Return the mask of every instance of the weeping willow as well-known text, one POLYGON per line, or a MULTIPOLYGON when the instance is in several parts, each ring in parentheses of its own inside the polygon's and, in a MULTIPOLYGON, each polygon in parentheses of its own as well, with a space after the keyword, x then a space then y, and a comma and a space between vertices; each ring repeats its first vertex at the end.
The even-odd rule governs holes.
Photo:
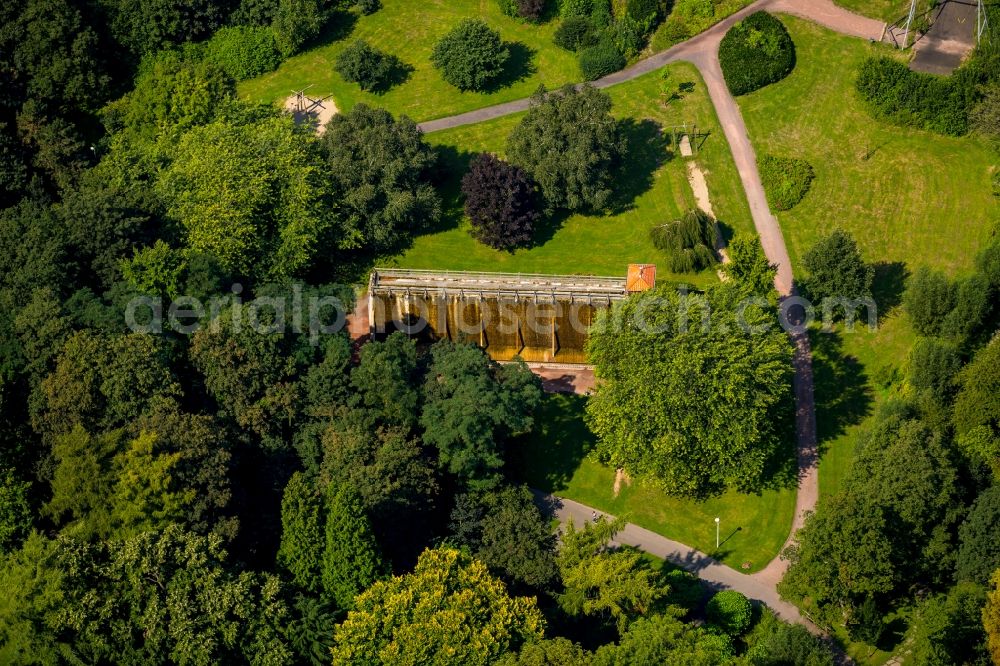
POLYGON ((717 242, 717 227, 714 219, 699 209, 692 209, 680 219, 655 227, 651 231, 651 240, 656 248, 666 253, 668 266, 671 272, 679 273, 700 271, 714 264, 716 260, 714 248, 717 242))

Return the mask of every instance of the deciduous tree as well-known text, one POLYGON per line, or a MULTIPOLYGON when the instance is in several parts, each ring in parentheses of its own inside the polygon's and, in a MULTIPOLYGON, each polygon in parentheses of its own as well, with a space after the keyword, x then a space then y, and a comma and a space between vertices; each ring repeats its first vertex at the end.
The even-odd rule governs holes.
POLYGON ((461 90, 482 90, 499 80, 510 57, 510 51, 503 43, 500 34, 479 18, 466 18, 461 21, 449 32, 436 43, 431 55, 431 61, 447 82, 461 90))
POLYGON ((540 217, 537 205, 534 183, 524 170, 501 160, 491 154, 485 153, 477 156, 470 165, 470 170, 462 179, 462 192, 465 197, 465 212, 471 221, 476 238, 493 249, 513 251, 516 247, 528 245, 532 241, 535 225, 540 217))

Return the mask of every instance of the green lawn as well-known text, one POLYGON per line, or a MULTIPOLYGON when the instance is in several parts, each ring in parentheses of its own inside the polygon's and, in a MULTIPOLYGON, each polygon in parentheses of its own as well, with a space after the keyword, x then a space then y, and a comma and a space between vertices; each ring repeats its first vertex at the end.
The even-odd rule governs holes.
POLYGON ((622 487, 617 498, 613 494, 614 471, 586 457, 594 442, 594 436, 584 423, 583 414, 586 398, 572 395, 548 395, 536 419, 537 431, 517 444, 514 454, 518 476, 533 487, 552 492, 624 518, 629 521, 707 553, 715 551, 715 516, 721 517, 722 546, 714 555, 737 570, 745 563, 752 565, 749 571, 759 570, 778 554, 791 526, 795 503, 795 490, 768 490, 757 496, 730 492, 720 497, 702 502, 671 498, 656 488, 637 482, 622 487))
MULTIPOLYGON (((894 22, 907 15, 911 4, 910 0, 835 0, 836 4, 857 13, 890 23, 894 22)), ((927 3, 918 3, 918 12, 921 11, 921 4, 927 3)))
POLYGON ((241 97, 267 102, 283 101, 293 90, 312 85, 310 93, 319 96, 332 95, 340 110, 348 110, 359 101, 381 106, 397 114, 406 114, 418 122, 530 96, 542 84, 552 87, 580 80, 576 55, 554 46, 552 38, 558 23, 554 21, 536 25, 509 18, 501 13, 495 0, 383 0, 381 9, 369 16, 342 15, 334 21, 327 42, 289 59, 274 72, 240 84, 238 90, 241 97), (508 70, 508 85, 488 93, 462 92, 445 82, 429 61, 434 44, 462 19, 467 17, 481 17, 511 44, 512 57, 508 70), (339 51, 355 39, 364 39, 378 49, 395 55, 412 68, 406 81, 381 95, 362 92, 356 84, 347 83, 333 69, 339 51))
POLYGON ((916 339, 898 305, 905 274, 922 264, 935 266, 955 275, 967 271, 999 217, 990 182, 996 157, 972 138, 950 138, 872 120, 852 89, 857 66, 873 47, 863 41, 838 35, 796 18, 782 17, 797 46, 797 66, 786 80, 739 99, 756 150, 809 160, 817 175, 810 192, 797 208, 778 214, 796 273, 801 275, 800 257, 820 236, 841 225, 855 236, 868 260, 877 264, 876 297, 883 315, 878 332, 869 332, 862 327, 843 335, 814 334, 818 429, 823 455, 820 472, 821 496, 833 494, 852 463, 857 432, 882 399, 894 373, 902 373, 909 348, 916 339))
MULTIPOLYGON (((670 126, 687 121, 697 123, 700 132, 708 132, 697 158, 705 170, 713 209, 727 228, 741 230, 752 229, 748 206, 731 156, 697 70, 685 63, 670 67, 672 86, 693 82, 694 88, 664 109, 660 100, 660 74, 655 72, 609 90, 617 117, 628 119, 627 129, 633 149, 627 167, 618 182, 626 205, 615 214, 604 216, 573 215, 548 224, 539 233, 541 245, 511 253, 495 251, 473 240, 462 214, 458 186, 470 157, 479 150, 502 154, 507 136, 520 119, 520 115, 428 135, 428 140, 440 148, 448 163, 449 180, 444 187, 446 215, 440 229, 416 238, 411 248, 387 264, 407 268, 581 274, 623 275, 627 264, 637 262, 657 263, 660 254, 649 241, 649 231, 655 224, 674 219, 695 203, 688 181, 686 161, 667 149, 657 125, 670 126)), ((672 279, 703 285, 717 280, 712 270, 696 275, 673 275, 661 272, 661 279, 672 279)))

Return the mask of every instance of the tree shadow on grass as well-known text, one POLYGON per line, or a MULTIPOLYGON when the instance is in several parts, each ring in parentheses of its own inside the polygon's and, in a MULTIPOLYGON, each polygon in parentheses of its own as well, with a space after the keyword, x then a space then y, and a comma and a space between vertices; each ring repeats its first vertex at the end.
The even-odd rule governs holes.
POLYGON ((901 303, 906 281, 910 274, 903 262, 879 262, 874 265, 875 273, 872 291, 872 296, 876 303, 880 320, 901 303))
POLYGON ((482 92, 487 93, 493 93, 510 86, 531 76, 537 71, 534 62, 536 51, 530 47, 520 42, 504 42, 503 46, 508 49, 510 55, 500 76, 493 80, 482 92))
POLYGON ((331 12, 328 19, 318 35, 313 39, 307 42, 300 48, 299 53, 327 44, 344 39, 353 33, 358 17, 355 13, 342 9, 336 9, 331 12))
POLYGON ((821 457, 830 442, 845 434, 848 427, 861 423, 871 412, 874 399, 866 370, 857 359, 844 353, 841 333, 834 331, 829 332, 815 331, 810 337, 812 353, 812 366, 816 413, 817 440, 821 457))
POLYGON ((536 411, 534 420, 535 426, 532 432, 511 442, 508 447, 508 459, 513 477, 530 486, 548 492, 560 492, 566 488, 580 464, 592 449, 596 441, 594 435, 584 421, 584 412, 587 399, 583 396, 567 394, 547 394, 536 411))
POLYGON ((625 138, 626 155, 615 176, 615 184, 617 188, 613 196, 612 213, 617 214, 634 208, 636 198, 649 190, 653 185, 653 176, 657 169, 674 157, 667 149, 668 142, 659 124, 649 119, 638 120, 630 118, 619 121, 619 130, 625 138))
POLYGON ((385 78, 369 91, 380 96, 395 87, 401 85, 406 82, 415 70, 413 66, 403 61, 395 55, 386 55, 390 62, 390 67, 385 78))

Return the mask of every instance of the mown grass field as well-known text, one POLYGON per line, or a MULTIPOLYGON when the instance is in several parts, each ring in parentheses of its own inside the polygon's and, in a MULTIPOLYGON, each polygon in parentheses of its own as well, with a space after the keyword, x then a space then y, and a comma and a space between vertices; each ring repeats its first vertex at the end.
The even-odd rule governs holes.
MULTIPOLYGON (((438 146, 447 161, 449 177, 443 189, 447 214, 439 229, 415 238, 411 248, 386 263, 404 268, 610 275, 624 275, 627 264, 637 262, 657 263, 661 255, 648 239, 651 227, 675 218, 696 204, 688 181, 686 161, 667 147, 662 128, 686 122, 698 124, 699 133, 706 133, 697 160, 705 170, 713 209, 726 228, 745 231, 753 228, 748 207, 732 158, 697 70, 687 64, 674 65, 669 68, 672 89, 691 82, 694 88, 664 107, 661 102, 661 79, 658 71, 609 90, 617 117, 625 119, 631 147, 629 162, 616 183, 624 205, 608 216, 573 215, 542 225, 536 246, 511 253, 495 251, 477 242, 470 234, 468 222, 463 217, 459 186, 469 160, 477 152, 485 150, 503 155, 506 138, 522 116, 514 116, 428 135, 428 141, 438 146)), ((717 280, 714 272, 674 275, 661 271, 658 277, 705 286, 717 280)))
POLYGON ((296 90, 312 84, 309 94, 319 96, 332 95, 339 108, 344 112, 360 102, 383 107, 398 115, 405 114, 417 121, 434 119, 529 96, 542 84, 553 87, 581 79, 576 55, 555 46, 551 40, 559 21, 534 24, 507 17, 501 13, 495 0, 383 0, 381 9, 368 17, 343 13, 333 21, 326 37, 317 45, 283 63, 276 71, 239 84, 240 97, 271 103, 283 100, 296 90), (511 49, 512 55, 503 84, 488 92, 462 92, 444 81, 429 61, 434 44, 462 19, 479 16, 500 33, 511 49), (364 39, 378 49, 396 56, 412 69, 407 79, 383 94, 365 93, 355 84, 344 81, 334 69, 337 56, 353 39, 364 39))
POLYGON ((797 66, 789 78, 738 100, 757 151, 807 159, 817 173, 811 190, 799 206, 778 215, 797 275, 802 276, 801 257, 817 239, 840 225, 855 236, 867 260, 877 264, 875 295, 883 317, 878 331, 814 336, 818 424, 824 455, 820 471, 821 495, 828 496, 838 488, 853 459, 857 431, 877 405, 892 374, 904 371, 906 357, 915 337, 898 305, 906 274, 922 264, 937 267, 953 275, 966 272, 1000 217, 989 181, 997 158, 974 138, 950 138, 872 120, 852 88, 858 65, 873 48, 863 41, 838 35, 796 18, 783 17, 797 46, 797 66))
MULTIPOLYGON (((835 0, 836 4, 859 14, 887 22, 892 23, 907 15, 911 4, 909 0, 835 0)), ((918 11, 920 11, 920 3, 918 3, 918 11)))
POLYGON ((702 502, 669 497, 657 488, 638 482, 622 486, 618 497, 614 495, 614 471, 586 457, 594 442, 594 436, 586 426, 583 416, 586 398, 572 395, 548 395, 536 419, 536 433, 513 445, 518 477, 533 487, 552 492, 627 519, 629 521, 710 554, 736 569, 749 562, 751 571, 759 570, 778 554, 791 526, 795 503, 795 489, 766 490, 758 496, 733 492, 702 502), (720 517, 722 545, 716 552, 714 518, 720 517))

